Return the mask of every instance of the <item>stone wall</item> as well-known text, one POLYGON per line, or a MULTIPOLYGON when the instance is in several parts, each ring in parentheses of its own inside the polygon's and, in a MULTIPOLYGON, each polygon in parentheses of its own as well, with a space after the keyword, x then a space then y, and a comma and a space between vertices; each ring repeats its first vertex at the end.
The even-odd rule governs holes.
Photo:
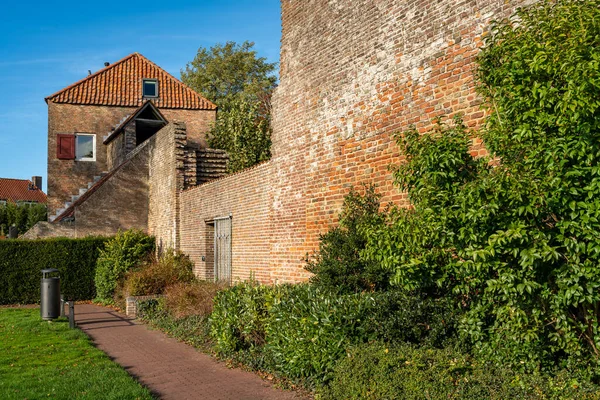
POLYGON ((247 279, 253 274, 260 282, 272 282, 270 266, 270 247, 269 238, 277 233, 271 231, 270 195, 271 179, 271 167, 268 162, 244 171, 192 188, 181 193, 181 241, 180 250, 189 255, 194 263, 196 275, 203 279, 213 279, 213 227, 207 224, 214 218, 232 215, 232 266, 233 280, 247 279))

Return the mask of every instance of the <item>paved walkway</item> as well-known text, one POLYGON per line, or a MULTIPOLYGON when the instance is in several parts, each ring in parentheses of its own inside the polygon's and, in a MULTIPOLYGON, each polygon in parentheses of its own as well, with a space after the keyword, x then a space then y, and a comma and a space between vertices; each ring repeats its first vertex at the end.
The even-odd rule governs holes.
POLYGON ((145 325, 137 323, 124 315, 104 307, 83 304, 76 306, 75 313, 78 327, 91 337, 96 345, 162 399, 227 399, 235 400, 274 399, 280 400, 303 399, 299 394, 276 389, 255 374, 237 369, 229 369, 209 356, 200 352, 189 346, 167 336, 161 332, 148 329, 145 325))

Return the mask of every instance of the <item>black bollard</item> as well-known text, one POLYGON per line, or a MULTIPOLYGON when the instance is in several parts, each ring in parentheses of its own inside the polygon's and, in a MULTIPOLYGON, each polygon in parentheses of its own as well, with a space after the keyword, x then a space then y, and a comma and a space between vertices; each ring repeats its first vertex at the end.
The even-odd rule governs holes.
POLYGON ((74 301, 70 301, 68 302, 69 308, 69 326, 71 329, 75 329, 76 326, 75 323, 74 307, 75 303, 74 301))

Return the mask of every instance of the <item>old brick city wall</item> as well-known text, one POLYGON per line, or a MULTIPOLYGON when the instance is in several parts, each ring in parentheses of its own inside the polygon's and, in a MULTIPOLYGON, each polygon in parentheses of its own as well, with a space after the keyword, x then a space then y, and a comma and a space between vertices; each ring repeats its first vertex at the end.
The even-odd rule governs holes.
MULTIPOLYGON (((474 60, 491 20, 506 17, 531 0, 443 0, 435 2, 420 0, 282 0, 282 38, 279 86, 273 100, 273 156, 269 164, 182 193, 182 249, 189 252, 200 270, 209 268, 201 262, 204 220, 220 214, 232 213, 233 235, 233 274, 241 276, 250 270, 260 271, 260 280, 267 282, 301 281, 309 277, 303 269, 305 254, 317 248, 319 233, 325 232, 335 222, 344 196, 352 186, 373 182, 384 196, 383 201, 406 202, 405 197, 393 185, 388 165, 400 162, 392 134, 414 125, 422 131, 430 127, 435 117, 463 114, 466 123, 475 129, 485 117, 474 89, 474 60), (257 243, 269 264, 267 277, 265 261, 254 256, 245 257, 239 243, 257 243)), ((476 142, 473 152, 485 152, 476 142)))
POLYGON ((196 275, 203 279, 212 279, 214 274, 213 267, 213 227, 206 223, 212 218, 232 215, 232 277, 234 281, 248 279, 251 274, 260 282, 271 282, 270 259, 270 244, 269 240, 271 224, 270 215, 271 193, 270 163, 264 163, 241 173, 231 175, 188 190, 181 194, 181 243, 180 250, 189 255, 194 262, 196 275))

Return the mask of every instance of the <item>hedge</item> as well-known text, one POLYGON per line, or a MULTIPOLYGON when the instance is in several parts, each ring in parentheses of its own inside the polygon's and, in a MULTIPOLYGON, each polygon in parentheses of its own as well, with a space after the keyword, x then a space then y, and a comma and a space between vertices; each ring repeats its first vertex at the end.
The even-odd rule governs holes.
POLYGON ((415 400, 419 399, 446 400, 450 399, 473 400, 536 399, 584 399, 595 400, 600 399, 600 386, 590 382, 577 371, 557 370, 548 375, 539 372, 526 374, 507 368, 500 368, 476 361, 469 356, 452 348, 435 349, 400 343, 393 345, 377 342, 360 345, 348 351, 348 355, 337 363, 330 386, 321 388, 320 398, 325 400, 330 399, 366 400, 387 399, 415 400))
POLYGON ((65 299, 76 300, 89 300, 95 298, 95 290, 94 281, 96 262, 100 250, 109 238, 95 237, 80 239, 69 239, 63 238, 36 240, 8 240, 0 241, 0 304, 25 304, 38 303, 40 299, 40 282, 42 269, 55 268, 60 271, 61 283, 61 292, 65 299))

